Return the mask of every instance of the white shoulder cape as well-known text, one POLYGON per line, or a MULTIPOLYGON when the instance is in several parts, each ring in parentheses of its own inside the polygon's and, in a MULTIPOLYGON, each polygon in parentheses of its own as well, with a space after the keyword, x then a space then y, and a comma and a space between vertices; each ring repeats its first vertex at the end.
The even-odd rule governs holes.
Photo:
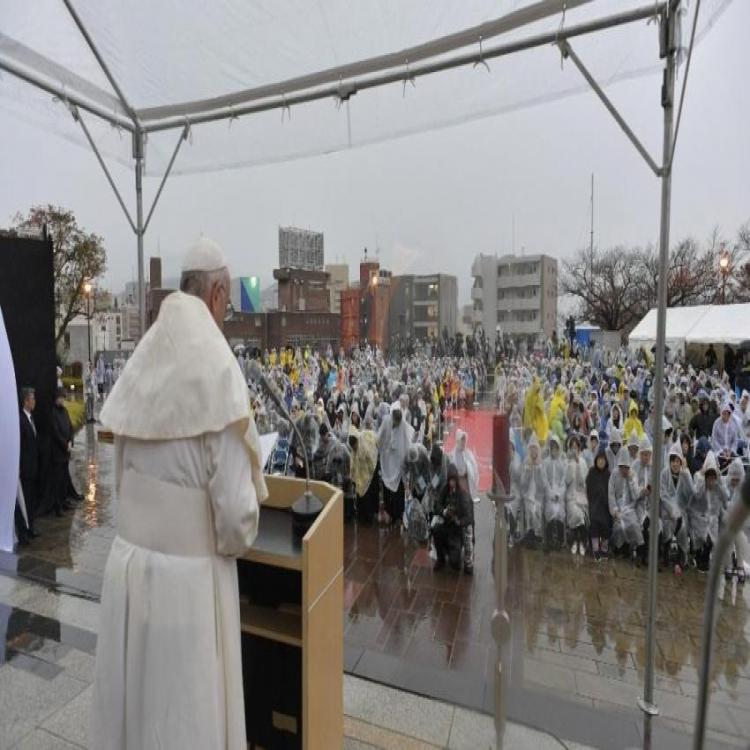
POLYGON ((246 423, 245 440, 248 446, 252 468, 252 474, 259 502, 264 501, 268 494, 263 477, 259 439, 249 402, 248 389, 233 353, 203 301, 196 297, 175 291, 163 301, 156 321, 142 338, 117 381, 101 412, 100 422, 116 435, 143 440, 164 440, 190 438, 206 433, 222 431, 231 424, 242 421, 246 423))

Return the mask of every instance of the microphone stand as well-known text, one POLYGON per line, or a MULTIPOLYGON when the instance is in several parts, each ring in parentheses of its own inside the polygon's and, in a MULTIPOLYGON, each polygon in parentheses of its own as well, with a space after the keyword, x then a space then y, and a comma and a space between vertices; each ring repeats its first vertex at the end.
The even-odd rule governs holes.
POLYGON ((257 362, 251 362, 250 372, 253 379, 260 384, 269 395, 282 415, 290 424, 296 436, 304 456, 305 478, 305 493, 292 505, 292 511, 301 515, 311 515, 319 513, 322 508, 322 502, 312 492, 310 488, 310 472, 309 459, 306 447, 299 429, 286 407, 282 398, 276 387, 266 378, 257 362))

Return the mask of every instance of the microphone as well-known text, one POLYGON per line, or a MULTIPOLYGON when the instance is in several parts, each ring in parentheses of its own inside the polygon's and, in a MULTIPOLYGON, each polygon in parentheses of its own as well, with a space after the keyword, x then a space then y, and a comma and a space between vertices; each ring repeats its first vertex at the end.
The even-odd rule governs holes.
POLYGON ((703 750, 708 706, 713 633, 715 626, 715 610, 718 584, 722 571, 724 561, 736 536, 740 532, 750 513, 750 474, 746 474, 741 488, 739 501, 735 502, 729 512, 725 526, 712 553, 712 560, 706 587, 706 593, 700 667, 700 678, 697 699, 695 724, 693 738, 693 750, 703 750))
POLYGON ((293 530, 296 536, 301 539, 305 534, 322 510, 323 506, 321 500, 310 491, 310 476, 309 457, 300 432, 295 422, 292 418, 276 385, 268 380, 257 360, 251 360, 247 368, 249 377, 263 388, 269 396, 281 414, 290 424, 298 440, 304 455, 305 477, 305 492, 291 507, 293 519, 293 530))

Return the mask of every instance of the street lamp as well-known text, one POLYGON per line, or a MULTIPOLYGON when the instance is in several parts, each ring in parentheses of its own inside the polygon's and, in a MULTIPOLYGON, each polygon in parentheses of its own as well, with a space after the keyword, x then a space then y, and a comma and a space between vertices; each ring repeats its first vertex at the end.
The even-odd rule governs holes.
POLYGON ((730 262, 729 253, 723 248, 720 253, 719 265, 722 278, 722 304, 726 304, 726 285, 730 262))
POLYGON ((90 328, 91 314, 90 308, 91 294, 93 288, 91 282, 86 281, 83 286, 83 291, 87 300, 87 332, 88 354, 88 358, 89 366, 91 363, 91 332, 90 328))

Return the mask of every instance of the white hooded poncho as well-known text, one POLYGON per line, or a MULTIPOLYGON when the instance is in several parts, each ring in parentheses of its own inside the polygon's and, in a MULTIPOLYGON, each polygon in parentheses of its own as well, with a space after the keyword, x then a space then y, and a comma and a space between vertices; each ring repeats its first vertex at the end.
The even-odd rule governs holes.
POLYGON ((403 418, 397 427, 393 425, 393 411, 383 418, 378 435, 378 445, 380 458, 381 476, 384 486, 392 492, 398 491, 402 476, 402 467, 407 456, 408 450, 413 438, 413 429, 403 418))
POLYGON ((465 488, 472 499, 478 497, 478 493, 479 471, 476 459, 473 452, 467 448, 467 433, 459 428, 456 433, 456 443, 454 449, 450 455, 450 459, 455 466, 458 472, 459 480, 465 482, 465 488))

